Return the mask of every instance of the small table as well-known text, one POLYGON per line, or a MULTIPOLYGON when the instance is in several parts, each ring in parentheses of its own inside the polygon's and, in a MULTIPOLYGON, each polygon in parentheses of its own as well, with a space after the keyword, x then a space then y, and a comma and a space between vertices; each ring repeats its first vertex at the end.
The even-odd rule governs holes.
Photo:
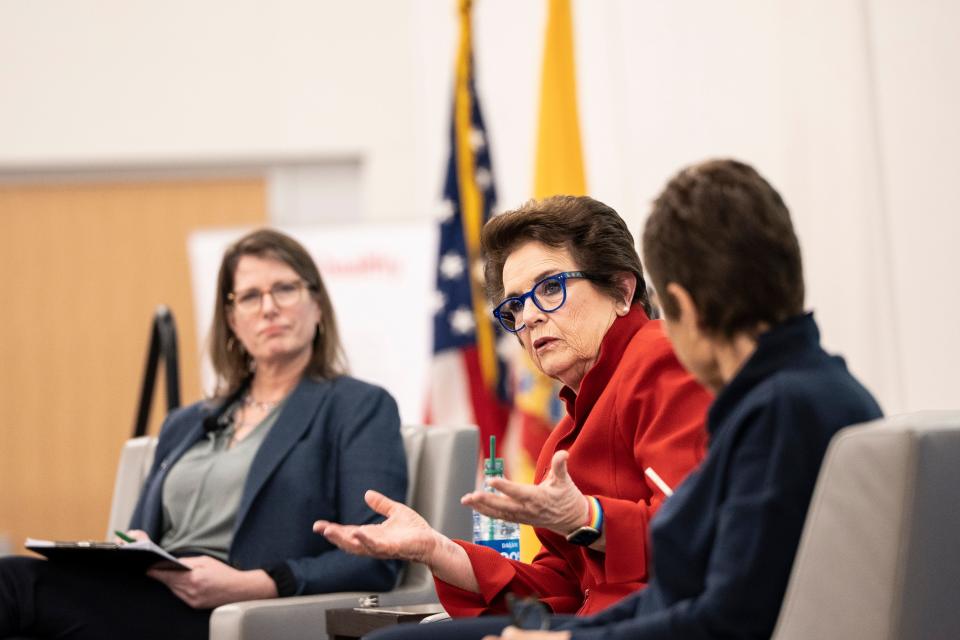
POLYGON ((330 640, 355 640, 377 629, 398 624, 417 623, 424 618, 445 611, 439 603, 388 607, 365 607, 332 609, 326 610, 326 630, 330 640))

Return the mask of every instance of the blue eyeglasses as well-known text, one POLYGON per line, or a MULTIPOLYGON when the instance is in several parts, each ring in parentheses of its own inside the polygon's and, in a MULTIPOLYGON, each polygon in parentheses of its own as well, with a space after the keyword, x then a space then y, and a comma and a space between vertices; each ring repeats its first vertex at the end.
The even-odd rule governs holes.
POLYGON ((522 315, 526 300, 530 298, 541 311, 548 313, 558 310, 566 301, 566 279, 591 278, 588 274, 581 271, 570 271, 551 275, 537 282, 529 291, 518 297, 511 297, 504 300, 494 309, 493 313, 503 328, 512 333, 517 333, 526 327, 519 319, 522 315))

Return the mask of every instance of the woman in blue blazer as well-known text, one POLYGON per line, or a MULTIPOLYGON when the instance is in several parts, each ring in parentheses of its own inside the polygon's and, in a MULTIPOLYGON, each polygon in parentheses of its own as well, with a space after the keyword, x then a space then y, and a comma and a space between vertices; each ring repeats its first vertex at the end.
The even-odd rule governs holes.
POLYGON ((173 412, 162 426, 154 462, 138 501, 127 537, 152 540, 180 558, 192 570, 152 569, 143 574, 100 571, 32 558, 0 559, 0 638, 12 635, 67 638, 133 637, 144 638, 207 638, 211 609, 230 602, 347 590, 389 590, 396 583, 399 563, 347 555, 312 533, 311 524, 317 517, 365 524, 378 522, 380 517, 364 505, 363 492, 370 486, 383 487, 394 500, 404 500, 407 487, 406 464, 396 403, 386 391, 343 375, 343 358, 331 302, 316 267, 306 250, 291 238, 274 230, 257 230, 229 247, 221 264, 211 340, 211 356, 219 381, 216 397, 173 412))

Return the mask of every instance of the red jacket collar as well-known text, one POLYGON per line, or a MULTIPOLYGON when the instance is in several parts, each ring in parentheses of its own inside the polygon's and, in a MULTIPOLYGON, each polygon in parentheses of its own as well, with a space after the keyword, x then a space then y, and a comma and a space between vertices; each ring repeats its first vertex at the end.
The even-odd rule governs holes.
POLYGON ((628 314, 617 318, 608 330, 601 343, 599 356, 593 367, 587 371, 581 383, 579 393, 564 385, 559 394, 566 406, 567 412, 577 428, 581 427, 595 403, 607 385, 620 362, 622 356, 632 338, 650 321, 639 304, 634 304, 628 314))

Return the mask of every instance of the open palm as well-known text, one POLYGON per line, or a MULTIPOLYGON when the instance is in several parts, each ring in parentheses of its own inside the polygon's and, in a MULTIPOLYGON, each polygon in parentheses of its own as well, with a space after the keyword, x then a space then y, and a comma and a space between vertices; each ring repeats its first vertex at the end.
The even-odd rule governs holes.
POLYGON ((475 491, 463 496, 460 502, 487 516, 549 529, 565 536, 588 520, 589 509, 586 499, 569 474, 567 467, 569 452, 561 450, 554 454, 549 472, 539 484, 533 485, 497 478, 491 479, 488 483, 500 493, 475 491))
POLYGON ((363 498, 372 509, 386 518, 382 523, 367 525, 344 525, 323 520, 316 521, 313 526, 314 532, 324 535, 331 543, 350 553, 381 558, 393 558, 427 563, 441 542, 441 534, 432 529, 425 519, 408 506, 390 499, 376 491, 368 490, 363 498))

